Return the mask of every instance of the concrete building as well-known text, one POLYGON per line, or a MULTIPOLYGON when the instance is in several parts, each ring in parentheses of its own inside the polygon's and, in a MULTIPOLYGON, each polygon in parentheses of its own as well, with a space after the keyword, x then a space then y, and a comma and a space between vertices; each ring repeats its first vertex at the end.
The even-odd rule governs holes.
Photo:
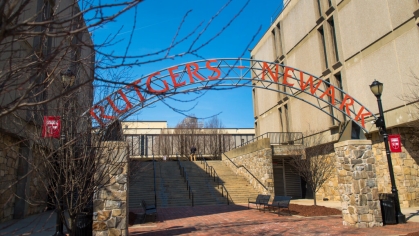
MULTIPOLYGON (((375 0, 371 1, 353 0, 284 0, 284 8, 251 52, 252 59, 275 62, 298 69, 317 76, 349 94, 378 116, 377 98, 371 93, 369 86, 376 79, 384 84, 382 100, 388 133, 402 134, 402 152, 392 154, 400 202, 405 207, 419 205, 419 181, 418 166, 419 162, 418 131, 412 126, 418 121, 417 98, 415 94, 419 80, 419 3, 415 0, 394 1, 390 0, 375 0)), ((301 132, 306 136, 320 135, 324 137, 322 143, 335 143, 339 140, 342 124, 347 120, 341 112, 327 107, 336 119, 331 118, 318 109, 291 96, 287 96, 280 93, 261 89, 253 89, 253 95, 256 137, 268 132, 301 132)), ((376 178, 379 192, 391 192, 388 169, 382 137, 373 123, 373 117, 366 118, 367 139, 372 140, 372 150, 375 156, 376 178)), ((278 166, 273 169, 274 182, 285 185, 294 181, 294 186, 302 191, 300 180, 296 181, 276 172, 275 168, 288 169, 285 157, 273 156, 272 161, 278 166)), ((317 196, 318 199, 326 198, 340 201, 337 175, 324 185, 317 196)), ((300 99, 314 101, 312 97, 300 93, 300 99)), ((285 87, 279 85, 277 89, 287 91, 285 87)))
MULTIPOLYGON (((0 81, 1 85, 0 94, 0 222, 21 218, 46 210, 48 185, 36 172, 41 171, 40 167, 47 164, 42 161, 40 150, 51 150, 59 146, 59 139, 48 139, 51 145, 45 146, 46 139, 41 139, 43 116, 66 116, 66 120, 78 118, 73 114, 81 114, 91 106, 93 101, 93 94, 94 62, 95 56, 90 33, 86 30, 78 30, 86 27, 77 2, 72 0, 57 1, 53 0, 41 1, 31 0, 29 1, 6 1, 1 10, 2 16, 0 23, 1 32, 0 43, 0 81), (69 83, 65 85, 64 78, 70 79, 69 83)), ((77 129, 85 129, 89 126, 89 122, 80 118, 77 129)))
POLYGON ((182 152, 188 153, 191 140, 197 146, 198 152, 206 156, 211 156, 211 149, 222 146, 224 150, 229 150, 242 145, 254 138, 254 128, 231 128, 213 129, 203 128, 203 125, 198 122, 198 128, 191 129, 186 127, 182 132, 180 129, 167 127, 167 121, 123 121, 122 126, 123 132, 125 139, 129 144, 131 158, 152 158, 153 155, 159 159, 163 156, 174 157, 178 154, 181 155, 182 152), (182 136, 189 137, 182 141, 187 146, 181 148, 179 143, 182 136))

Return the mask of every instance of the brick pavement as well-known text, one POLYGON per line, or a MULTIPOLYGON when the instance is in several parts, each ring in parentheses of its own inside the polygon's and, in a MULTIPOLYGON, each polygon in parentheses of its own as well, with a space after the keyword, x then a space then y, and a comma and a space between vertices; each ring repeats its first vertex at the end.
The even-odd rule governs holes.
POLYGON ((280 215, 268 212, 264 213, 254 209, 247 209, 247 206, 240 205, 223 206, 200 206, 190 207, 162 208, 158 209, 158 219, 157 223, 148 223, 129 227, 130 235, 227 235, 367 235, 404 235, 414 232, 419 232, 419 223, 413 222, 408 222, 407 224, 389 225, 382 227, 360 229, 351 227, 343 226, 341 216, 313 217, 302 217, 298 216, 280 215))

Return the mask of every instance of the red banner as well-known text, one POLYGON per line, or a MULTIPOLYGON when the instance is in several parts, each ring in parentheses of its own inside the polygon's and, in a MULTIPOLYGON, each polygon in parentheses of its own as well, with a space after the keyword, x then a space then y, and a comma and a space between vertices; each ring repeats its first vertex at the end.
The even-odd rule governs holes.
POLYGON ((42 137, 45 138, 60 138, 61 123, 60 118, 59 116, 44 116, 43 124, 42 129, 42 137))
POLYGON ((393 135, 389 135, 389 140, 390 148, 391 152, 399 152, 403 151, 401 149, 401 138, 399 134, 395 134, 393 135))

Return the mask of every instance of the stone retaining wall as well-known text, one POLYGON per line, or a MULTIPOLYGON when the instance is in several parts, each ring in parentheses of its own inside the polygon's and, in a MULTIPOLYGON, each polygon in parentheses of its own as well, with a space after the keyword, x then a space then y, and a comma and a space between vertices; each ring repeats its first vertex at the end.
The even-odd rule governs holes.
POLYGON ((238 148, 226 153, 227 156, 232 160, 230 161, 223 154, 222 161, 233 170, 237 174, 246 178, 249 182, 259 193, 268 194, 274 194, 274 189, 272 184, 273 180, 272 152, 272 150, 269 141, 269 137, 255 142, 248 145, 244 147, 238 148), (267 190, 247 171, 243 168, 235 168, 237 167, 231 162, 232 161, 238 166, 243 166, 247 168, 255 177, 261 181, 264 186, 268 188, 267 190))
MULTIPOLYGON (((416 193, 419 189, 419 173, 418 169, 419 155, 419 139, 415 129, 413 128, 399 128, 393 129, 388 133, 396 133, 401 134, 402 144, 402 153, 393 153, 391 154, 396 184, 398 190, 400 203, 401 207, 408 207, 419 206, 419 194, 416 193)), ((378 189, 379 193, 391 193, 391 184, 389 175, 388 164, 386 156, 385 146, 383 142, 382 137, 377 134, 373 134, 372 138, 373 142, 372 150, 376 158, 378 189)))

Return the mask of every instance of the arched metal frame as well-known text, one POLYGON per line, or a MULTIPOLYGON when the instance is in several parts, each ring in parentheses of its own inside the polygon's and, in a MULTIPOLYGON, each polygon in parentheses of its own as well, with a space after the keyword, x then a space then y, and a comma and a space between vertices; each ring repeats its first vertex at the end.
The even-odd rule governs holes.
POLYGON ((193 92, 204 92, 208 90, 224 90, 242 87, 251 87, 278 92, 300 100, 320 110, 339 122, 342 122, 334 115, 336 110, 342 113, 357 124, 366 132, 364 119, 372 116, 376 119, 375 115, 354 98, 329 82, 313 75, 295 68, 271 62, 250 59, 232 58, 194 61, 163 69, 142 77, 130 84, 126 84, 120 89, 95 104, 87 113, 91 115, 96 126, 105 126, 116 119, 122 120, 134 113, 152 104, 175 95, 193 92), (306 94, 313 98, 309 100, 301 95, 306 94), (336 93, 341 93, 340 99, 336 97, 336 93))

